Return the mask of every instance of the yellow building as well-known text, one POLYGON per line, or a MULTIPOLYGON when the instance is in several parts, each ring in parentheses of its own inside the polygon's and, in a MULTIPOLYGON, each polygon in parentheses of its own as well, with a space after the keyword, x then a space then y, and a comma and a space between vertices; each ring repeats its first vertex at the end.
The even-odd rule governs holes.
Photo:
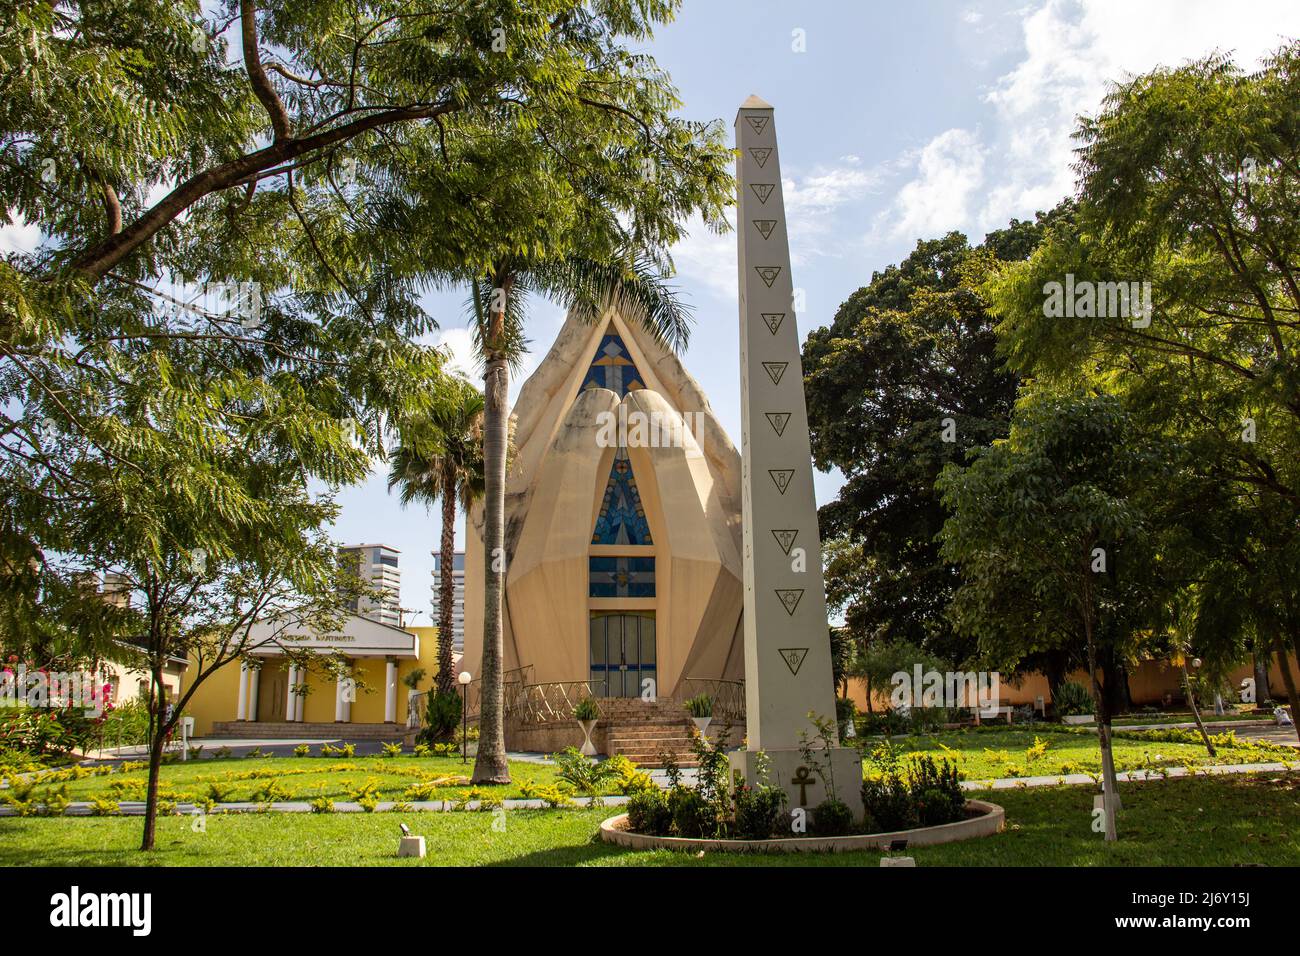
MULTIPOLYGON (((277 629, 268 623, 254 625, 250 643, 253 666, 230 664, 207 676, 186 706, 186 713, 195 718, 196 736, 286 737, 337 736, 400 737, 407 729, 411 691, 402 680, 415 670, 424 669, 419 691, 428 689, 437 670, 436 628, 421 628, 425 635, 355 615, 348 615, 339 634, 317 635, 300 628, 277 629), (305 667, 287 660, 284 647, 311 653, 305 667), (336 673, 330 663, 342 660, 346 667, 336 673)), ((185 672, 185 690, 198 673, 193 665, 185 672)))

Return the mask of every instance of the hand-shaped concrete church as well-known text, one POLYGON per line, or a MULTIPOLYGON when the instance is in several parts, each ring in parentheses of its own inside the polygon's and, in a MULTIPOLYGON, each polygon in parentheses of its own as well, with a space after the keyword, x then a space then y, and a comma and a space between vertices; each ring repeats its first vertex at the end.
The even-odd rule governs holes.
MULTIPOLYGON (((515 406, 514 450, 506 484, 506 585, 504 603, 505 670, 521 684, 588 682, 594 697, 688 697, 696 681, 743 680, 741 468, 740 456, 714 417, 706 397, 678 359, 631 318, 611 310, 594 325, 570 316, 545 359, 524 385, 515 406)), ((484 565, 481 504, 471 512, 467 537, 465 596, 465 661, 477 664, 482 653, 484 565)))

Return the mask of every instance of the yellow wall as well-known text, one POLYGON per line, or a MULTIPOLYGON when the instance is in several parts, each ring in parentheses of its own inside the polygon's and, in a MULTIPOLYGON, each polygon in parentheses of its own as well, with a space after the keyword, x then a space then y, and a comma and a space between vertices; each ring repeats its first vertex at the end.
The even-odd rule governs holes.
MULTIPOLYGON (((1129 686, 1134 706, 1160 705, 1167 694, 1180 700, 1184 695, 1180 670, 1166 661, 1143 661, 1129 676, 1129 686)), ((1015 706, 1033 704, 1039 695, 1050 705, 1051 696, 1046 677, 1039 674, 1029 674, 1016 685, 1004 681, 1000 688, 1000 700, 1015 706)), ((1275 659, 1269 670, 1270 692, 1274 700, 1285 703, 1286 689, 1275 659)), ((865 684, 861 679, 849 679, 848 695, 862 712, 867 710, 865 684)), ((890 687, 873 689, 873 709, 878 712, 889 709, 890 687)), ((1243 666, 1232 672, 1229 678, 1231 685, 1239 686, 1242 679, 1254 676, 1251 666, 1243 666)), ((1070 680, 1088 686, 1088 672, 1080 670, 1069 675, 1070 680)), ((1292 656, 1288 661, 1300 687, 1300 673, 1292 656)), ((1197 701, 1203 707, 1210 707, 1213 701, 1197 701)))
MULTIPOLYGON (((205 679, 187 705, 184 713, 195 718, 195 736, 211 735, 213 722, 236 720, 240 667, 237 661, 220 668, 205 679)), ((382 723, 384 719, 384 702, 385 659, 365 658, 354 662, 358 688, 351 710, 351 722, 356 723, 382 723)), ((437 672, 436 627, 412 628, 420 636, 418 660, 398 660, 396 723, 406 724, 408 689, 400 680, 416 668, 424 668, 426 674, 418 686, 421 692, 429 689, 437 672)), ((309 692, 304 699, 303 723, 333 723, 335 714, 335 678, 314 667, 309 669, 307 684, 309 692)), ((192 660, 183 689, 187 690, 197 669, 192 660)), ((269 668, 276 665, 273 657, 263 666, 269 668)))

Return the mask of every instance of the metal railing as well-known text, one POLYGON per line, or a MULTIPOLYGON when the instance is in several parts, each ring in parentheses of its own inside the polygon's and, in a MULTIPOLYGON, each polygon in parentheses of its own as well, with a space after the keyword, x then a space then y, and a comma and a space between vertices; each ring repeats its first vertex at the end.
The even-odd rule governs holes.
POLYGON ((713 700, 712 716, 714 720, 736 723, 745 719, 746 713, 745 681, 687 677, 681 682, 683 700, 705 694, 713 700))
POLYGON ((600 697, 594 688, 603 688, 605 682, 579 681, 567 681, 532 684, 522 687, 517 695, 507 701, 506 717, 516 719, 525 724, 540 724, 552 722, 573 720, 573 710, 580 699, 593 698, 599 707, 600 697))
MULTIPOLYGON (((504 716, 526 724, 540 724, 573 720, 573 707, 584 697, 595 698, 598 708, 603 700, 604 681, 562 681, 530 683, 532 665, 506 671, 503 682, 504 716)), ((713 717, 720 722, 739 723, 746 717, 745 681, 704 678, 684 678, 681 687, 681 700, 705 694, 713 700, 713 717)), ((407 722, 408 729, 417 730, 425 725, 428 691, 411 696, 407 722)), ((481 679, 468 684, 466 695, 468 719, 472 722, 478 719, 481 706, 481 679)))
MULTIPOLYGON (((506 708, 508 713, 512 701, 529 682, 532 672, 532 664, 506 671, 503 676, 503 694, 506 708)), ((482 679, 475 679, 463 691, 458 684, 456 688, 458 695, 462 694, 468 721, 473 722, 477 720, 481 706, 482 686, 482 679)), ((407 725, 408 729, 417 730, 425 727, 429 691, 412 695, 408 706, 407 725)))

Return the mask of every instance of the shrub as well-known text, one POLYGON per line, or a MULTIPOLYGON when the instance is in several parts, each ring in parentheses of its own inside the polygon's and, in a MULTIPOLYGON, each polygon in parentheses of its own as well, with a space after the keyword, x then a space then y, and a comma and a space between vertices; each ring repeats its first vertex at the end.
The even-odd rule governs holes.
POLYGON ((660 836, 669 835, 673 822, 673 814, 669 804, 668 796, 662 791, 657 789, 636 794, 629 800, 627 807, 629 827, 634 832, 660 836))
POLYGON ((462 704, 460 696, 453 691, 441 693, 431 692, 426 695, 426 704, 425 725, 419 735, 421 742, 428 744, 448 741, 456 735, 462 718, 462 704))
POLYGON ((306 757, 310 755, 310 747, 306 744, 301 744, 294 748, 293 753, 294 757, 306 757))
POLYGON ((381 749, 381 756, 385 758, 393 758, 401 756, 402 752, 402 745, 399 743, 383 743, 381 749))
POLYGON ((901 776, 894 774, 887 774, 879 778, 864 779, 861 792, 866 814, 872 823, 874 832, 886 832, 909 829, 916 826, 917 818, 910 791, 901 776))
POLYGON ((550 756, 559 768, 558 777, 574 785, 576 789, 586 794, 596 794, 604 784, 616 775, 617 771, 608 761, 598 762, 583 755, 577 748, 569 747, 562 752, 550 756))
POLYGON ((819 836, 841 836, 850 833, 854 823, 852 810, 842 801, 830 796, 813 810, 813 832, 819 836))
POLYGON ((786 802, 786 794, 776 787, 739 785, 733 793, 735 836, 740 839, 751 840, 765 839, 774 836, 786 802))
POLYGON ((955 765, 946 760, 936 763, 929 755, 914 755, 909 766, 909 787, 916 809, 917 818, 921 826, 931 826, 954 822, 964 816, 965 797, 960 785, 959 774, 955 765))
POLYGON ((97 797, 88 802, 91 815, 98 816, 113 816, 120 814, 120 808, 117 801, 106 799, 101 797, 97 797))
POLYGON ((713 710, 713 698, 706 694, 701 694, 695 697, 687 699, 684 703, 685 708, 693 718, 711 718, 713 710))
POLYGON ((424 743, 418 743, 414 746, 413 755, 418 758, 424 758, 430 756, 432 751, 429 745, 424 743))
POLYGON ((1093 713, 1094 703, 1091 694, 1083 685, 1073 681, 1065 681, 1052 693, 1052 703, 1057 717, 1084 715, 1093 713))
POLYGON ((671 814, 673 831, 680 837, 713 837, 716 826, 716 815, 709 803, 698 791, 685 787, 679 787, 669 791, 668 802, 671 814))
POLYGON ((638 793, 646 792, 659 789, 648 773, 640 770, 634 762, 624 755, 616 754, 605 762, 616 779, 616 785, 620 793, 628 796, 638 793))

